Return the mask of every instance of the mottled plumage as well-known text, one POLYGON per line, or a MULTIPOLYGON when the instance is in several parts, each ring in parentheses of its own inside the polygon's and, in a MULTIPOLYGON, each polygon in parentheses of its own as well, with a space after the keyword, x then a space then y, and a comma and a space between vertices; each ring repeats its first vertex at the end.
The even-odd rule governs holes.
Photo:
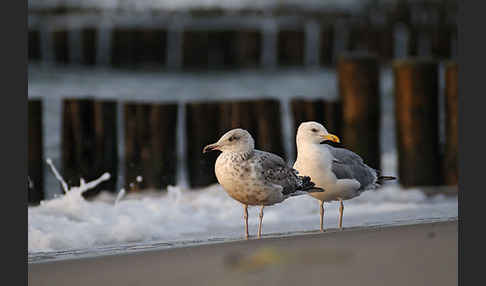
MULTIPOLYGON (((309 177, 305 177, 299 176, 297 171, 286 164, 283 159, 274 154, 254 149, 254 141, 250 134, 245 130, 241 129, 233 129, 222 136, 219 141, 204 148, 203 152, 211 150, 219 150, 223 152, 218 156, 215 165, 215 172, 217 179, 229 196, 243 204, 245 207, 245 214, 247 205, 258 205, 262 207, 260 217, 261 220, 263 216, 263 206, 272 205, 281 202, 291 196, 300 195, 315 192, 323 192, 323 190, 314 186, 309 177)), ((261 221, 260 221, 259 236, 261 231, 261 221)))
POLYGON ((258 150, 254 150, 250 152, 243 154, 228 152, 224 152, 219 155, 215 165, 215 171, 218 181, 229 195, 236 200, 244 204, 251 205, 270 205, 281 202, 290 196, 305 194, 308 190, 312 191, 314 186, 309 177, 302 177, 298 176, 296 170, 286 165, 282 158, 270 153, 258 150))

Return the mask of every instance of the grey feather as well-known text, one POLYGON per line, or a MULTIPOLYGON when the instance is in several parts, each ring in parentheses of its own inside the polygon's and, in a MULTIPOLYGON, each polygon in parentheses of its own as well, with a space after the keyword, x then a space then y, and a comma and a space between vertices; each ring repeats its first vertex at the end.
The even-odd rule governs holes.
POLYGON ((332 171, 338 179, 355 179, 361 184, 360 191, 376 187, 377 177, 377 171, 365 164, 360 156, 349 150, 342 148, 333 147, 328 145, 327 147, 334 158, 332 162, 332 171))
POLYGON ((283 187, 282 193, 285 195, 298 195, 313 192, 322 192, 322 189, 314 187, 315 183, 311 182, 310 177, 304 176, 299 176, 297 171, 286 164, 282 158, 274 154, 258 150, 254 150, 254 155, 252 159, 258 160, 261 167, 261 173, 265 180, 283 187))

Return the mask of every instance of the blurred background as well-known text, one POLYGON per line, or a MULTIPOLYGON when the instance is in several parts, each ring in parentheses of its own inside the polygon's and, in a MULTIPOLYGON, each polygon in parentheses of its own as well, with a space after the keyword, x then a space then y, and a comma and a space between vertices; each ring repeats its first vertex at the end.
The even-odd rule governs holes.
MULTIPOLYGON (((80 178, 93 179, 106 171, 111 173, 113 179, 103 187, 115 192, 139 176, 146 178, 140 187, 159 189, 175 184, 201 187, 215 182, 212 166, 216 155, 203 156, 199 153, 204 145, 216 141, 225 130, 239 126, 246 128, 256 137, 257 147, 277 153, 292 163, 295 157, 295 129, 301 121, 314 120, 321 122, 332 132, 342 137, 344 145, 360 153, 370 165, 396 174, 396 155, 393 61, 415 57, 435 59, 438 86, 432 89, 439 119, 427 132, 435 132, 433 148, 443 151, 445 142, 444 103, 445 63, 457 57, 457 0, 378 0, 358 1, 354 0, 216 1, 119 0, 93 1, 29 0, 28 31, 29 71, 28 96, 39 111, 30 118, 40 126, 39 134, 29 136, 30 148, 29 178, 37 190, 28 201, 35 202, 61 192, 56 181, 39 162, 39 158, 51 157, 71 184, 77 184, 80 178), (352 114, 343 113, 343 102, 347 106, 364 104, 378 107, 355 115, 369 123, 356 126, 352 114), (347 127, 366 131, 370 139, 364 143, 345 136, 347 127), (338 77, 339 57, 350 53, 349 68, 343 63, 343 76, 338 77), (362 99, 338 85, 340 81, 363 94, 362 99), (362 88, 356 75, 367 74, 362 80, 376 86, 362 88)), ((441 184, 440 174, 434 174, 436 178, 411 181, 409 185, 441 184)), ((436 157, 432 168, 441 169, 436 157)))
MULTIPOLYGON (((233 0, 223 1, 201 0, 190 1, 152 0, 28 0, 29 203, 33 205, 64 193, 44 159, 50 158, 70 187, 79 185, 81 177, 89 182, 109 171, 111 179, 84 193, 89 200, 104 189, 115 196, 123 189, 128 193, 165 193, 168 187, 177 186, 191 191, 204 189, 216 183, 213 168, 217 154, 200 154, 204 145, 215 142, 226 130, 237 127, 247 128, 255 138, 257 148, 279 154, 292 165, 296 157, 295 132, 300 122, 310 120, 321 122, 330 132, 339 136, 344 146, 360 154, 370 166, 382 169, 384 174, 398 177, 397 188, 402 192, 412 189, 428 194, 447 193, 457 194, 457 72, 458 35, 457 26, 458 0, 233 0)), ((29 250, 35 233, 29 230, 29 250)), ((451 212, 458 211, 455 201, 451 212)))

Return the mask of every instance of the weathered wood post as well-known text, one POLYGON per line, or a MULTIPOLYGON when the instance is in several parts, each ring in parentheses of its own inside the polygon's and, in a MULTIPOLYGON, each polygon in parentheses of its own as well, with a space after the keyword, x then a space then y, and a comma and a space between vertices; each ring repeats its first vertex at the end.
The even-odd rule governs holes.
POLYGON ((349 38, 348 47, 349 51, 357 52, 357 51, 361 52, 368 51, 368 39, 373 38, 373 34, 371 28, 369 24, 364 17, 357 17, 356 19, 352 19, 349 24, 349 38))
POLYGON ((217 152, 202 153, 204 146, 216 142, 224 131, 219 128, 220 108, 220 103, 188 103, 186 106, 186 147, 188 175, 189 182, 191 187, 200 187, 209 185, 217 182, 214 171, 214 164, 219 153, 217 152))
POLYGON ((256 143, 255 145, 258 149, 274 153, 285 159, 286 158, 281 129, 281 119, 280 112, 281 114, 280 102, 275 99, 261 99, 255 101, 251 110, 251 117, 254 121, 250 130, 249 130, 254 136, 256 143))
POLYGON ((97 34, 99 31, 93 28, 86 28, 81 31, 82 45, 81 49, 82 57, 82 63, 85 65, 95 65, 96 63, 96 48, 97 50, 96 44, 97 34))
POLYGON ((212 152, 205 154, 201 154, 203 147, 208 144, 216 142, 223 134, 231 129, 238 128, 242 128, 248 130, 252 135, 256 142, 256 148, 278 154, 285 158, 285 154, 282 139, 280 117, 280 106, 278 101, 273 99, 260 99, 262 100, 240 101, 233 101, 206 103, 191 103, 187 104, 186 117, 186 130, 189 177, 191 187, 199 187, 208 185, 217 182, 214 172, 214 164, 219 152, 212 152))
POLYGON ((325 25, 321 26, 320 47, 319 46, 320 52, 320 64, 323 66, 333 66, 334 48, 333 50, 334 44, 334 28, 332 25, 328 24, 329 25, 325 25))
POLYGON ((234 58, 235 56, 236 67, 241 68, 246 68, 250 67, 255 68, 260 65, 262 55, 261 54, 262 39, 262 35, 259 31, 255 30, 237 30, 234 41, 232 47, 232 51, 234 58))
POLYGON ((451 58, 452 54, 451 50, 451 39, 453 32, 453 27, 444 23, 440 23, 437 27, 434 27, 431 32, 432 36, 431 41, 431 52, 434 57, 444 59, 451 58))
POLYGON ((117 103, 112 101, 96 101, 89 99, 64 99, 63 104, 62 135, 62 173, 69 186, 78 186, 81 178, 87 181, 95 179, 104 173, 109 172, 111 176, 110 180, 104 182, 93 189, 84 194, 90 196, 96 194, 102 190, 115 191, 118 172, 118 146, 117 123, 117 103))
POLYGON ((182 51, 183 56, 182 60, 182 64, 184 69, 204 69, 208 68, 209 62, 209 36, 207 31, 183 31, 182 51))
POLYGON ((230 31, 226 30, 224 31, 209 31, 208 34, 208 68, 212 69, 229 68, 235 68, 236 60, 232 46, 235 42, 236 31, 230 31))
POLYGON ((370 24, 370 26, 366 32, 367 37, 366 42, 367 50, 372 53, 378 55, 380 62, 387 62, 393 58, 393 29, 391 23, 384 23, 380 24, 370 24))
POLYGON ((32 99, 28 101, 28 175, 30 183, 28 187, 28 200, 29 204, 34 203, 38 203, 45 198, 43 185, 44 181, 43 172, 44 161, 43 160, 43 148, 42 127, 43 123, 42 116, 42 102, 40 99, 32 100, 32 99))
POLYGON ((380 117, 381 107, 380 100, 379 67, 376 56, 364 53, 355 53, 341 56, 338 61, 338 88, 340 97, 342 101, 342 114, 343 118, 342 135, 342 144, 358 154, 373 168, 380 168, 381 164, 380 147, 380 117))
POLYGON ((116 29, 112 31, 111 38, 112 45, 111 46, 111 64, 115 67, 122 67, 133 68, 135 65, 135 31, 132 29, 116 29))
POLYGON ((166 44, 167 37, 167 31, 162 29, 138 29, 134 31, 133 40, 133 53, 135 65, 140 66, 161 66, 166 63, 167 43, 166 44))
MULTIPOLYGON (((301 122, 311 121, 315 121, 324 125, 329 132, 336 135, 341 138, 342 130, 342 103, 339 101, 330 101, 319 99, 308 100, 297 98, 291 100, 291 108, 294 126, 293 125, 295 135, 301 122)), ((295 152, 296 150, 295 139, 292 144, 295 152)))
POLYGON ((69 50, 68 35, 68 31, 64 30, 58 30, 60 31, 56 31, 52 32, 53 41, 54 47, 53 45, 55 58, 56 63, 60 63, 65 64, 69 63, 69 50))
POLYGON ((454 62, 448 62, 445 75, 446 76, 445 103, 445 114, 446 112, 445 121, 446 140, 445 145, 445 152, 443 160, 443 173, 444 183, 447 185, 458 185, 458 108, 458 64, 454 62))
POLYGON ((339 101, 331 101, 320 99, 313 99, 309 100, 305 99, 296 98, 291 100, 291 107, 294 125, 295 130, 299 127, 300 123, 308 121, 315 121, 325 125, 329 132, 341 136, 342 118, 342 103, 339 101))
POLYGON ((438 67, 436 61, 423 59, 394 60, 393 66, 395 87, 395 110, 398 154, 399 164, 399 181, 404 187, 432 185, 438 185, 440 181, 440 168, 438 110, 438 67))
POLYGON ((28 59, 31 61, 39 61, 41 58, 40 36, 40 32, 37 30, 29 30, 28 33, 28 59))
POLYGON ((220 129, 227 131, 234 128, 242 128, 248 130, 252 135, 255 141, 255 147, 259 149, 271 152, 279 155, 285 158, 285 154, 281 135, 280 104, 276 99, 261 99, 259 100, 225 102, 221 104, 221 110, 220 129))
POLYGON ((111 180, 106 181, 99 185, 102 190, 116 191, 116 186, 118 175, 119 160, 118 155, 118 115, 117 102, 104 100, 102 101, 95 101, 94 106, 94 116, 96 147, 96 157, 95 165, 98 173, 110 172, 111 180))
POLYGON ((144 104, 132 103, 125 103, 124 108, 125 134, 125 183, 128 185, 136 181, 137 176, 141 176, 143 180, 139 185, 139 189, 153 189, 160 190, 168 185, 175 185, 176 181, 177 164, 176 145, 176 128, 178 108, 176 103, 160 104, 142 103, 144 104))
POLYGON ((278 33, 278 44, 277 48, 278 56, 278 64, 282 66, 302 66, 304 63, 304 51, 305 35, 303 29, 297 30, 280 30, 278 33))

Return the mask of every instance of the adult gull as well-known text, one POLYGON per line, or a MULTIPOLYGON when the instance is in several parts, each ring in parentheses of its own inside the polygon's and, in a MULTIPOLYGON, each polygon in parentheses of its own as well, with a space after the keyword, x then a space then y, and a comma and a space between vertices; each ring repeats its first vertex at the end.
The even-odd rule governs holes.
POLYGON ((338 143, 341 142, 337 136, 329 133, 324 126, 316 122, 307 122, 301 123, 298 129, 296 138, 297 150, 297 159, 293 167, 302 175, 309 176, 316 186, 327 190, 321 193, 311 193, 310 195, 319 200, 320 208, 320 230, 323 231, 324 202, 335 201, 340 201, 339 229, 342 228, 342 221, 344 208, 343 201, 359 196, 364 191, 380 187, 385 180, 394 180, 394 177, 386 176, 381 176, 379 171, 365 164, 360 156, 349 150, 342 148, 338 148, 324 143, 330 141, 338 143))
POLYGON ((213 150, 218 150, 222 152, 218 157, 215 164, 215 172, 217 179, 229 196, 243 204, 244 210, 245 232, 245 238, 248 239, 248 205, 255 205, 260 206, 258 233, 258 238, 261 237, 263 213, 263 207, 279 203, 292 196, 300 195, 317 192, 323 192, 323 190, 314 186, 309 177, 299 176, 296 170, 286 164, 282 158, 274 154, 254 149, 254 141, 250 133, 242 129, 233 129, 224 134, 216 143, 208 145, 203 149, 203 153, 213 150))

